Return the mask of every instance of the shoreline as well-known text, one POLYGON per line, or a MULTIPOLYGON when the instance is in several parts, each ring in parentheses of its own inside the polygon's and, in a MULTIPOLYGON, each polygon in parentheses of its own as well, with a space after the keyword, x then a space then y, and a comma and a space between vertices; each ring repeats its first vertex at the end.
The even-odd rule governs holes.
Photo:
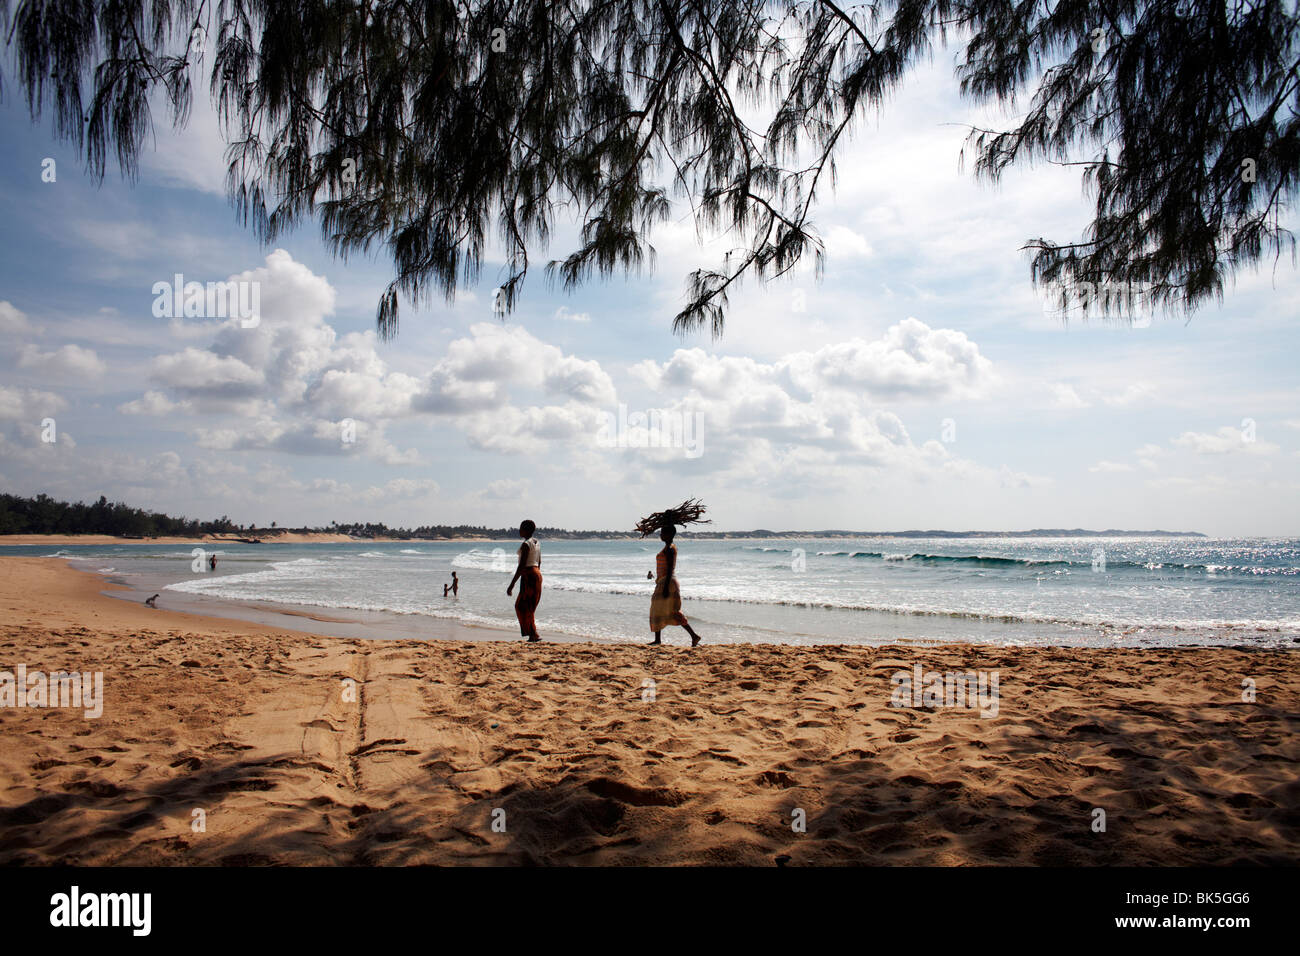
POLYGON ((96 595, 128 609, 114 608, 113 620, 139 627, 156 627, 158 615, 165 615, 161 622, 169 625, 171 614, 207 622, 222 622, 231 628, 242 623, 256 628, 261 632, 289 632, 326 638, 373 640, 500 640, 518 636, 507 630, 436 617, 424 618, 436 633, 431 635, 406 634, 395 636, 369 634, 381 616, 353 618, 331 617, 326 611, 268 602, 248 602, 167 592, 166 606, 153 609, 142 604, 148 592, 113 579, 115 574, 75 566, 69 558, 0 556, 0 573, 7 573, 12 561, 57 562, 75 575, 86 577, 96 595))
MULTIPOLYGON (((855 646, 903 643, 913 646, 948 644, 1069 647, 1083 646, 1188 647, 1211 646, 1253 648, 1259 646, 1287 649, 1300 644, 1300 633, 1284 623, 1173 623, 1091 622, 1058 617, 1024 618, 969 612, 917 611, 777 602, 771 606, 784 614, 789 608, 814 613, 855 615, 851 633, 843 622, 808 626, 786 620, 790 632, 766 627, 749 601, 697 596, 690 601, 697 613, 724 623, 720 644, 785 643, 802 646, 855 646)), ((474 604, 464 607, 454 598, 435 607, 402 608, 371 601, 351 604, 310 600, 298 603, 269 594, 220 595, 198 590, 168 590, 168 585, 184 577, 95 565, 89 556, 71 552, 18 554, 0 549, 0 559, 65 560, 75 571, 98 575, 114 599, 139 605, 154 591, 162 592, 159 605, 192 615, 204 615, 314 633, 321 636, 386 640, 402 639, 513 640, 517 632, 507 606, 487 611, 474 604)), ((554 625, 547 638, 560 643, 637 644, 641 632, 623 627, 616 634, 575 623, 569 607, 570 618, 554 625)), ((274 560, 275 550, 263 553, 240 546, 241 556, 274 560)), ((108 550, 101 557, 107 564, 125 553, 108 550)), ((631 592, 615 591, 620 599, 631 592)))

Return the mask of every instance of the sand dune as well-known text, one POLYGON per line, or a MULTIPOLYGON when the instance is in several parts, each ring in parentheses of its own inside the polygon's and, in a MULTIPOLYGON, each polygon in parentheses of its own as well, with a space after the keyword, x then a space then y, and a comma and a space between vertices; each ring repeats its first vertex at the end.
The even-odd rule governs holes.
POLYGON ((2 558, 0 668, 102 670, 107 703, 99 720, 68 709, 0 709, 0 863, 165 864, 871 864, 1212 864, 1300 862, 1299 687, 1294 653, 1209 649, 798 648, 775 646, 666 647, 341 640, 146 609, 99 596, 93 579, 51 561, 2 558), (997 669, 1000 676, 999 715, 988 720, 967 709, 892 708, 890 676, 919 662, 928 670, 997 669), (1240 700, 1245 677, 1256 683, 1257 702, 1240 700), (1097 807, 1106 811, 1106 832, 1091 829, 1097 807), (791 828, 796 809, 806 818, 806 833, 791 828), (194 810, 204 811, 206 830, 196 833, 194 810))

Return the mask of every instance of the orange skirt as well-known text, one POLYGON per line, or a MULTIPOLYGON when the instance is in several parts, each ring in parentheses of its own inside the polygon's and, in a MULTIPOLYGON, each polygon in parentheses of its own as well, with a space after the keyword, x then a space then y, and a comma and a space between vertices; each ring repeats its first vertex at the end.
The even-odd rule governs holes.
POLYGON ((542 576, 538 567, 532 566, 524 569, 519 582, 520 589, 515 602, 515 609, 523 636, 530 636, 536 632, 534 614, 540 600, 542 585, 542 576))

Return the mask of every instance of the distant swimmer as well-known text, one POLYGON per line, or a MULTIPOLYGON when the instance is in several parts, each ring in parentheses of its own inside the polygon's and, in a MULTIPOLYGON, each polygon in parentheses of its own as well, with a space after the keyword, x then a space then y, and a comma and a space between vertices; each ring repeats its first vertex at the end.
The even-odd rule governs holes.
POLYGON ((215 570, 217 565, 217 558, 215 552, 209 556, 209 570, 215 570))
POLYGON ((445 599, 448 595, 450 588, 450 584, 444 584, 444 589, 443 596, 445 599))
POLYGON ((156 601, 160 595, 157 593, 150 597, 144 602, 146 606, 156 609, 156 601))
POLYGON ((458 587, 459 585, 457 573, 453 570, 452 577, 451 589, 453 596, 458 596, 458 587))

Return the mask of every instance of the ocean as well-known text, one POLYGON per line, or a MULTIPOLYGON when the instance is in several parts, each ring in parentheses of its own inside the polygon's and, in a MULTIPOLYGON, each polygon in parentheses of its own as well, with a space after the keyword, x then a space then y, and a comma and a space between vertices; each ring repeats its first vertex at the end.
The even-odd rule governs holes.
MULTIPOLYGON (((1278 648, 1300 641, 1300 539, 1105 538, 1025 538, 679 539, 678 575, 686 614, 707 643, 775 642, 799 645, 969 641, 1009 645, 1104 646, 1237 645, 1278 648)), ((207 544, 219 557, 216 571, 196 571, 192 547, 151 543, 93 546, 3 548, 3 552, 63 557, 133 588, 128 600, 162 592, 158 605, 221 613, 247 606, 289 609, 362 624, 370 637, 437 637, 440 621, 455 620, 487 639, 517 636, 512 600, 504 592, 514 568, 517 541, 312 544, 207 544), (441 596, 453 569, 461 580, 459 597, 441 596)), ((542 540, 544 590, 537 621, 543 638, 616 642, 649 640, 648 610, 657 540, 542 540)), ((670 643, 688 643, 684 630, 672 627, 664 635, 670 643)))

